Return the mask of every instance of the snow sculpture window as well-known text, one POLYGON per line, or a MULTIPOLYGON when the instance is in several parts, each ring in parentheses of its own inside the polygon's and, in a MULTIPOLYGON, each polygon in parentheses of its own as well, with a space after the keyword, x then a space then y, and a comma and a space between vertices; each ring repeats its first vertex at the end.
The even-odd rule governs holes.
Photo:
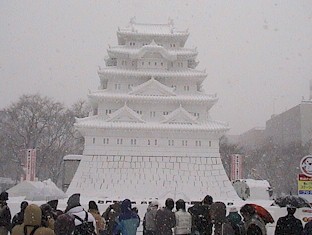
POLYGON ((109 139, 107 138, 103 138, 103 144, 109 144, 109 139))
POLYGON ((184 86, 184 91, 189 91, 189 86, 187 85, 184 86))
POLYGON ((94 137, 92 141, 93 143, 94 145, 95 143, 95 139, 94 137))
POLYGON ((174 140, 168 140, 168 145, 170 146, 174 146, 174 140))
POLYGON ((212 143, 213 142, 209 141, 209 147, 211 147, 212 143))
POLYGON ((148 141, 148 145, 152 144, 151 143, 149 139, 148 141))
POLYGON ((182 146, 187 146, 187 140, 182 140, 182 146))
POLYGON ((155 117, 156 116, 156 112, 155 111, 151 111, 150 113, 150 117, 155 117))
POLYGON ((157 145, 157 139, 155 139, 155 145, 157 145))
POLYGON ((136 145, 136 139, 131 139, 131 145, 136 145))

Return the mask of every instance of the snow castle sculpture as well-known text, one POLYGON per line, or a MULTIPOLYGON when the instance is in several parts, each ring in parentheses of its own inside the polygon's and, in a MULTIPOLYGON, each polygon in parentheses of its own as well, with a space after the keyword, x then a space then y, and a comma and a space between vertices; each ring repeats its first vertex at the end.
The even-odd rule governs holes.
POLYGON ((75 125, 85 138, 85 148, 80 164, 68 189, 67 194, 78 192, 84 195, 114 198, 126 198, 139 199, 172 197, 193 200, 198 200, 209 194, 216 198, 238 198, 226 174, 221 161, 219 151, 219 138, 228 130, 228 126, 222 122, 211 120, 208 112, 217 101, 216 95, 205 94, 202 88, 202 83, 207 76, 206 72, 195 69, 198 63, 196 59, 198 52, 194 49, 183 48, 189 35, 188 31, 177 31, 171 21, 167 24, 141 24, 131 20, 129 26, 124 28, 119 28, 117 32, 118 46, 109 48, 105 68, 100 68, 98 72, 100 79, 99 89, 88 95, 93 108, 93 114, 88 117, 77 120, 75 125))

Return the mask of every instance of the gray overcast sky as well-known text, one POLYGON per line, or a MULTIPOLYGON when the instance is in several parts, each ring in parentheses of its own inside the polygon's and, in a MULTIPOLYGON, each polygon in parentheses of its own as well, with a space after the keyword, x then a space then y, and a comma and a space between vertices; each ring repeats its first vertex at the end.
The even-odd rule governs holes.
POLYGON ((76 1, 26 1, 1 0, 0 8, 0 109, 6 107, 23 94, 41 93, 69 105, 80 99, 86 99, 88 90, 95 90, 99 84, 97 73, 98 66, 104 66, 104 59, 109 44, 113 46, 117 44, 116 30, 118 26, 127 26, 131 17, 136 16, 136 22, 153 23, 167 23, 169 17, 173 19, 177 28, 182 29, 189 28, 190 34, 186 47, 197 47, 199 54, 199 69, 207 69, 208 76, 203 85, 207 93, 218 93, 219 101, 211 111, 211 116, 215 119, 229 122, 231 129, 230 134, 237 134, 256 126, 265 126, 265 122, 271 115, 275 105, 275 113, 279 113, 298 104, 304 95, 307 99, 309 95, 309 81, 312 77, 312 0, 275 0, 242 0, 230 1, 214 0, 208 1, 164 0, 76 1))

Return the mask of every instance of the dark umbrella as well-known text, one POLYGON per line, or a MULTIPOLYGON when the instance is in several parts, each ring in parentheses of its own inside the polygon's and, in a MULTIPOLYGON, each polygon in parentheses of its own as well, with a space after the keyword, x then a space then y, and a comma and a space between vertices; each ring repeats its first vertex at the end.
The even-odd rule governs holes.
POLYGON ((276 199, 275 200, 275 204, 281 207, 285 207, 289 206, 297 208, 307 207, 311 208, 311 206, 307 200, 301 197, 294 195, 286 195, 288 196, 283 196, 276 199))

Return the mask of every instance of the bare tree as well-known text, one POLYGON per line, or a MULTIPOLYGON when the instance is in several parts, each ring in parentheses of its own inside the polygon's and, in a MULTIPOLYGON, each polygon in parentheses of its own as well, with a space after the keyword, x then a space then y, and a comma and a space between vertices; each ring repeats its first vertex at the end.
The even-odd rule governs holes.
POLYGON ((72 109, 65 108, 63 104, 54 101, 50 98, 37 95, 23 95, 17 102, 12 104, 7 108, 3 110, 2 118, 0 118, 0 144, 3 151, 0 155, 0 159, 8 165, 15 165, 15 173, 11 172, 11 177, 20 177, 21 171, 21 158, 27 148, 35 148, 37 151, 37 175, 40 180, 50 178, 56 183, 60 175, 62 160, 65 155, 69 153, 78 154, 81 150, 81 140, 77 142, 77 136, 74 127, 75 115, 85 115, 78 112, 83 112, 85 103, 81 101, 74 105, 72 109))

